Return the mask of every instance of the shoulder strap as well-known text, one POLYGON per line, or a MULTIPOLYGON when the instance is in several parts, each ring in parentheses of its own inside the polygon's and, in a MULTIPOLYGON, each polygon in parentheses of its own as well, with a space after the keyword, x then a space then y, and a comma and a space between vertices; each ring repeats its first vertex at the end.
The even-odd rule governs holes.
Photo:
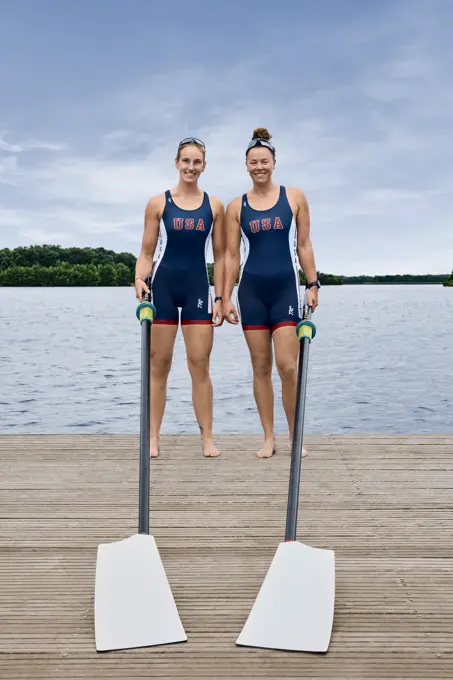
POLYGON ((244 211, 248 206, 247 194, 246 193, 242 195, 239 213, 239 220, 242 224, 242 220, 244 211))

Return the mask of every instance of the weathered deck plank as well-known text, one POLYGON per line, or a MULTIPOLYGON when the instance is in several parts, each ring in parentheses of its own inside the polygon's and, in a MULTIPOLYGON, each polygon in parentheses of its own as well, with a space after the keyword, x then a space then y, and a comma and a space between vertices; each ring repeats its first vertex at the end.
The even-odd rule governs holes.
POLYGON ((202 458, 197 436, 164 436, 161 458, 152 462, 151 526, 189 639, 185 644, 97 655, 94 646, 93 615, 94 579, 97 543, 121 539, 136 532, 138 437, 126 435, 21 435, 0 437, 0 677, 5 680, 37 680, 117 678, 237 678, 412 679, 453 678, 453 435, 336 435, 307 437, 310 455, 303 465, 298 537, 310 545, 335 549, 337 564, 336 612, 331 648, 324 656, 235 647, 235 642, 284 531, 289 462, 288 444, 280 437, 278 455, 264 462, 253 456, 260 438, 253 436, 218 437, 223 456, 216 461, 202 458))

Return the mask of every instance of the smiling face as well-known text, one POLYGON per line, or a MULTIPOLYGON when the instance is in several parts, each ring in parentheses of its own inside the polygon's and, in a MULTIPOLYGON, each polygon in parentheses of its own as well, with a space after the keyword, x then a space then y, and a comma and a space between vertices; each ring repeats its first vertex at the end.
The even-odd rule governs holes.
POLYGON ((206 165, 203 151, 194 144, 187 144, 179 149, 178 156, 176 160, 176 167, 179 172, 180 182, 196 183, 201 174, 204 170, 206 165))
POLYGON ((261 147, 257 146, 252 148, 248 153, 246 159, 246 167, 254 183, 261 185, 271 181, 273 170, 275 166, 275 160, 271 151, 271 150, 266 147, 261 147))

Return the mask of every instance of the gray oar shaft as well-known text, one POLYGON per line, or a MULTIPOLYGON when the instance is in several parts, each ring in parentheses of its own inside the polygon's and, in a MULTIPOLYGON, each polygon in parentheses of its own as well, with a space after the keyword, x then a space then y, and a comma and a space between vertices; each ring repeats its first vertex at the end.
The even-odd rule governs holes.
POLYGON ((140 459, 139 482, 139 525, 138 530, 140 534, 149 534, 149 503, 150 481, 150 335, 151 325, 148 321, 144 321, 141 325, 141 387, 140 410, 140 459))
POLYGON ((287 512, 285 541, 296 541, 297 517, 299 494, 302 451, 305 407, 307 380, 309 347, 310 342, 307 338, 303 338, 300 343, 297 388, 296 405, 293 440, 292 445, 290 475, 287 512))

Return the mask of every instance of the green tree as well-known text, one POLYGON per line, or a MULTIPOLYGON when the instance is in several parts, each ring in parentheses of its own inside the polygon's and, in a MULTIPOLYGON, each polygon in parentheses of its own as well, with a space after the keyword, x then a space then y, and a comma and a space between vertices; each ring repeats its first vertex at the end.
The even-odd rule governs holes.
MULTIPOLYGON (((317 277, 321 285, 321 286, 332 285, 342 285, 344 282, 344 277, 340 276, 330 275, 332 274, 326 274, 322 272, 317 272, 317 277)), ((300 269, 299 274, 300 285, 305 286, 306 284, 306 278, 304 272, 300 269)))
POLYGON ((443 286, 448 287, 453 287, 453 269, 452 271, 448 278, 443 282, 443 286))
POLYGON ((134 255, 126 252, 122 252, 120 253, 113 253, 114 262, 120 264, 125 264, 128 268, 132 267, 135 268, 136 259, 134 255))
POLYGON ((98 270, 99 271, 100 283, 99 285, 104 286, 114 286, 118 285, 118 278, 117 265, 112 264, 107 264, 99 265, 98 270))
POLYGON ((52 269, 52 285, 59 286, 67 286, 71 285, 71 273, 73 269, 67 262, 62 262, 52 269))
POLYGON ((12 252, 10 249, 6 248, 0 250, 0 271, 2 271, 12 266, 12 252))
POLYGON ((129 268, 124 264, 120 263, 115 265, 116 270, 117 274, 117 281, 118 281, 117 285, 121 286, 125 286, 129 285, 133 282, 134 278, 134 273, 131 274, 130 268, 129 268))
POLYGON ((2 272, 2 285, 7 286, 12 286, 17 285, 18 278, 17 267, 12 266, 5 268, 2 272))

